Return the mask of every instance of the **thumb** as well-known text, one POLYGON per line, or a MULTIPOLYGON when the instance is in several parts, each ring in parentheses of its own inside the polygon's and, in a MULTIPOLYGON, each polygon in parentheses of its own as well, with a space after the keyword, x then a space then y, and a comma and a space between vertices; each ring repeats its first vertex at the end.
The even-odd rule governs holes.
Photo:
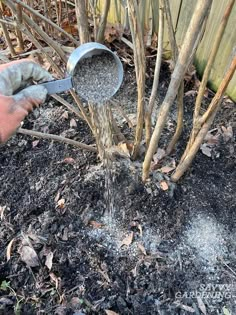
POLYGON ((45 102, 47 94, 47 90, 44 86, 40 85, 36 85, 25 88, 18 93, 12 96, 14 98, 15 102, 19 102, 23 104, 24 101, 32 103, 35 106, 37 106, 42 103, 45 102))

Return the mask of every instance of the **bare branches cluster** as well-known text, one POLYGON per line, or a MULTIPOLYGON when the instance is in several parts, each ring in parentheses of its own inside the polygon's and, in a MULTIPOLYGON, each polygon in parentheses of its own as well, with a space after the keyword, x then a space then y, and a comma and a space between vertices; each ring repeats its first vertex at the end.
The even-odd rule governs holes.
MULTIPOLYGON (((151 165, 154 155, 157 151, 170 110, 176 99, 177 107, 177 122, 176 129, 165 150, 165 157, 172 153, 181 136, 183 127, 184 113, 183 97, 184 93, 184 77, 193 60, 200 41, 206 29, 206 23, 213 0, 198 0, 190 22, 182 45, 178 48, 171 13, 169 0, 159 0, 159 25, 156 61, 152 88, 150 97, 147 101, 145 94, 146 62, 146 51, 143 28, 143 10, 139 10, 142 3, 137 0, 127 0, 124 6, 132 42, 127 39, 123 39, 133 50, 137 87, 137 124, 134 131, 134 140, 131 146, 119 129, 111 111, 107 113, 115 146, 121 141, 132 147, 131 153, 132 159, 137 159, 141 143, 145 143, 146 150, 143 162, 143 181, 147 180, 151 171, 151 165), (172 55, 173 71, 167 92, 155 118, 156 124, 152 126, 155 101, 159 87, 160 70, 162 61, 164 24, 167 28, 172 55)), ((35 0, 4 0, 0 5, 0 25, 12 59, 23 56, 26 52, 25 40, 31 41, 40 54, 45 57, 55 74, 59 77, 63 77, 67 58, 68 47, 64 46, 65 39, 70 42, 70 47, 72 48, 92 40, 103 43, 111 1, 107 0, 103 2, 102 8, 98 9, 97 0, 55 1, 53 5, 49 5, 49 0, 43 0, 40 10, 35 6, 35 0), (73 36, 73 31, 68 32, 62 25, 62 15, 68 15, 68 26, 71 27, 69 16, 71 8, 74 8, 77 21, 78 37, 73 36), (17 45, 12 44, 10 32, 14 32, 17 40, 17 45), (51 52, 58 57, 59 62, 53 58, 51 52), (10 14, 5 14, 8 9, 10 14)), ((226 69, 225 74, 213 99, 203 114, 201 108, 204 93, 215 58, 230 15, 236 0, 230 0, 224 12, 212 43, 212 48, 205 69, 196 100, 192 125, 192 130, 185 150, 172 176, 172 181, 177 181, 186 172, 198 151, 220 107, 223 96, 236 68, 236 56, 232 58, 230 66, 226 69)), ((79 98, 73 90, 70 90, 71 95, 77 105, 77 109, 59 96, 55 95, 56 99, 80 117, 86 121, 96 138, 97 134, 92 118, 94 113, 90 105, 90 111, 85 109, 79 98)), ((96 148, 70 142, 82 148, 94 150, 96 148)), ((55 140, 64 141, 55 137, 50 137, 55 140)), ((114 2, 118 9, 118 0, 114 2)), ((30 134, 21 129, 21 133, 30 134)), ((39 137, 43 135, 31 133, 39 137)), ((3 61, 4 56, 0 56, 3 61)))

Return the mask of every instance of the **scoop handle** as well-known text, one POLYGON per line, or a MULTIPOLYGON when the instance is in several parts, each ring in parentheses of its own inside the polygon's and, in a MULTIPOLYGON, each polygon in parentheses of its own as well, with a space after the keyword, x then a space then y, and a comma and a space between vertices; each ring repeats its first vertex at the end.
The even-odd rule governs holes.
POLYGON ((63 92, 68 90, 72 88, 72 78, 73 77, 69 76, 67 78, 59 80, 50 81, 45 83, 41 83, 40 85, 44 86, 47 90, 49 95, 50 95, 63 92))

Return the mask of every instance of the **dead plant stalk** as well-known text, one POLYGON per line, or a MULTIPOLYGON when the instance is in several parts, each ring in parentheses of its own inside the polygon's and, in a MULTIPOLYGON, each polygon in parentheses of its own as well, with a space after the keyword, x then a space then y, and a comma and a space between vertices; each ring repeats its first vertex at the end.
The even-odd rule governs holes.
POLYGON ((143 165, 143 181, 146 181, 149 176, 150 168, 152 159, 158 147, 159 142, 161 134, 163 130, 169 113, 170 108, 174 101, 178 91, 180 85, 184 77, 184 75, 192 59, 193 52, 196 47, 196 43, 199 36, 199 29, 201 29, 206 16, 212 3, 212 0, 206 0, 204 1, 198 0, 195 11, 190 22, 184 41, 181 48, 175 68, 172 75, 171 81, 164 100, 161 106, 153 134, 152 135, 149 147, 146 153, 143 165))
POLYGON ((162 60, 163 46, 164 22, 164 0, 160 0, 159 3, 159 19, 158 38, 158 42, 157 53, 155 69, 154 75, 154 79, 152 87, 151 95, 149 101, 149 103, 146 110, 145 117, 145 123, 146 143, 146 148, 148 148, 150 141, 151 137, 152 123, 152 114, 154 106, 158 88, 159 82, 161 64, 162 60))
POLYGON ((213 46, 208 59, 201 82, 196 101, 194 113, 194 122, 198 118, 200 110, 202 99, 204 95, 205 90, 212 66, 219 48, 225 29, 227 25, 230 14, 235 3, 235 0, 231 0, 228 4, 226 8, 220 23, 213 46))
POLYGON ((203 76, 199 89, 195 105, 193 119, 193 129, 190 136, 186 149, 183 155, 182 155, 180 163, 184 160, 185 156, 185 155, 191 147, 195 139, 195 138, 199 131, 203 122, 203 117, 200 116, 201 105, 202 101, 205 91, 208 79, 217 53, 219 49, 222 38, 224 34, 225 29, 227 25, 228 20, 233 7, 235 0, 231 0, 225 10, 218 29, 216 35, 211 52, 210 53, 206 66, 204 70, 203 76))
MULTIPOLYGON (((12 57, 14 57, 16 54, 15 50, 11 41, 10 36, 8 32, 8 30, 6 26, 3 22, 0 22, 1 28, 2 28, 3 34, 5 38, 5 40, 8 46, 12 57)), ((3 15, 1 9, 0 10, 0 19, 3 20, 3 15)))
POLYGON ((60 136, 56 135, 43 133, 35 131, 29 130, 23 128, 19 128, 17 132, 21 134, 28 135, 34 137, 43 139, 52 140, 59 142, 66 143, 64 144, 69 144, 82 149, 94 152, 97 152, 97 150, 95 147, 81 143, 77 141, 60 136))
POLYGON ((132 156, 134 159, 137 157, 143 133, 144 113, 144 104, 145 82, 145 74, 146 68, 145 53, 143 37, 143 33, 140 19, 138 7, 137 0, 128 0, 127 3, 128 7, 128 11, 130 26, 134 48, 134 58, 136 75, 138 94, 137 117, 137 124, 135 136, 134 146, 132 156))
MULTIPOLYGON (((22 53, 24 50, 24 42, 23 37, 21 32, 17 27, 16 29, 17 39, 19 48, 22 53)), ((17 9, 16 18, 18 23, 22 24, 23 19, 22 18, 22 8, 20 4, 17 4, 17 9)))
MULTIPOLYGON (((177 124, 175 132, 172 138, 167 147, 166 151, 166 155, 168 155, 172 152, 182 133, 183 126, 184 106, 183 100, 184 92, 184 81, 183 79, 178 90, 177 97, 177 124)), ((171 13, 170 7, 169 0, 164 0, 166 16, 168 31, 169 37, 172 53, 172 58, 174 66, 176 65, 177 58, 179 53, 178 48, 176 41, 175 35, 171 13)))
POLYGON ((225 91, 236 69, 236 56, 234 56, 230 66, 217 91, 214 98, 213 98, 207 111, 205 114, 204 119, 202 119, 202 125, 191 147, 185 153, 185 158, 179 164, 171 178, 175 182, 179 180, 179 179, 185 172, 191 164, 203 141, 220 107, 223 97, 225 91))
MULTIPOLYGON (((58 43, 55 41, 38 26, 34 21, 30 19, 28 15, 23 12, 22 11, 22 16, 24 21, 33 29, 34 29, 39 36, 51 47, 53 48, 55 52, 56 52, 63 62, 67 63, 67 59, 64 53, 64 52, 58 43)), ((11 9, 14 13, 15 14, 17 13, 17 9, 15 4, 10 0, 5 0, 5 2, 11 9)))
POLYGON ((86 43, 90 41, 90 36, 89 31, 87 14, 86 5, 86 1, 84 0, 75 0, 75 5, 76 13, 78 28, 79 32, 80 44, 82 44, 86 43))
MULTIPOLYGON (((14 0, 14 2, 15 2, 21 6, 34 15, 38 17, 48 24, 49 25, 50 25, 55 29, 61 34, 63 34, 66 36, 77 46, 79 45, 79 42, 71 35, 63 29, 57 25, 57 24, 53 22, 48 18, 32 8, 28 5, 26 4, 22 1, 18 0, 14 0)), ((47 10, 44 11, 47 12, 47 10)))
POLYGON ((105 0, 104 2, 102 15, 101 18, 101 19, 97 33, 97 34, 96 38, 97 42, 102 43, 104 42, 104 38, 105 30, 107 22, 108 10, 109 12, 110 4, 110 0, 105 0))

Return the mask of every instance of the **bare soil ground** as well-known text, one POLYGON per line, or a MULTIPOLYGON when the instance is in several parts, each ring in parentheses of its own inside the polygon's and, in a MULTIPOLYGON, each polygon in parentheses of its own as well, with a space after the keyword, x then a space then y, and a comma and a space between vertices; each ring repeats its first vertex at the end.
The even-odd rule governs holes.
MULTIPOLYGON (((162 315, 207 314, 236 314, 236 195, 235 144, 232 132, 235 128, 235 104, 225 99, 214 126, 205 154, 199 152, 191 168, 183 179, 174 187, 166 191, 160 189, 159 180, 160 173, 155 172, 149 183, 143 185, 140 178, 141 160, 133 163, 125 159, 115 162, 114 188, 115 212, 112 225, 107 225, 106 204, 104 197, 104 170, 94 153, 81 151, 74 147, 43 140, 37 140, 17 134, 5 145, 0 148, 0 207, 1 211, 0 244, 0 314, 56 314, 60 315, 105 314, 129 314, 158 314, 162 315), (7 262, 7 254, 11 257, 7 262)), ((86 124, 71 114, 65 114, 65 109, 50 99, 41 109, 26 120, 24 127, 62 135, 90 144, 95 142, 86 124)), ((126 76, 122 91, 116 97, 128 112, 134 112, 135 90, 133 70, 126 69, 126 76)), ((185 125, 183 137, 171 158, 177 161, 184 148, 184 142, 188 136, 195 95, 188 92, 185 98, 185 125)), ((163 147, 175 127, 175 110, 173 109, 166 128, 166 137, 162 141, 163 147)), ((167 69, 163 65, 160 99, 165 95, 167 80, 167 69)), ((130 130, 124 122, 122 128, 128 134, 130 130)), ((193 87, 187 86, 186 92, 193 87)))

